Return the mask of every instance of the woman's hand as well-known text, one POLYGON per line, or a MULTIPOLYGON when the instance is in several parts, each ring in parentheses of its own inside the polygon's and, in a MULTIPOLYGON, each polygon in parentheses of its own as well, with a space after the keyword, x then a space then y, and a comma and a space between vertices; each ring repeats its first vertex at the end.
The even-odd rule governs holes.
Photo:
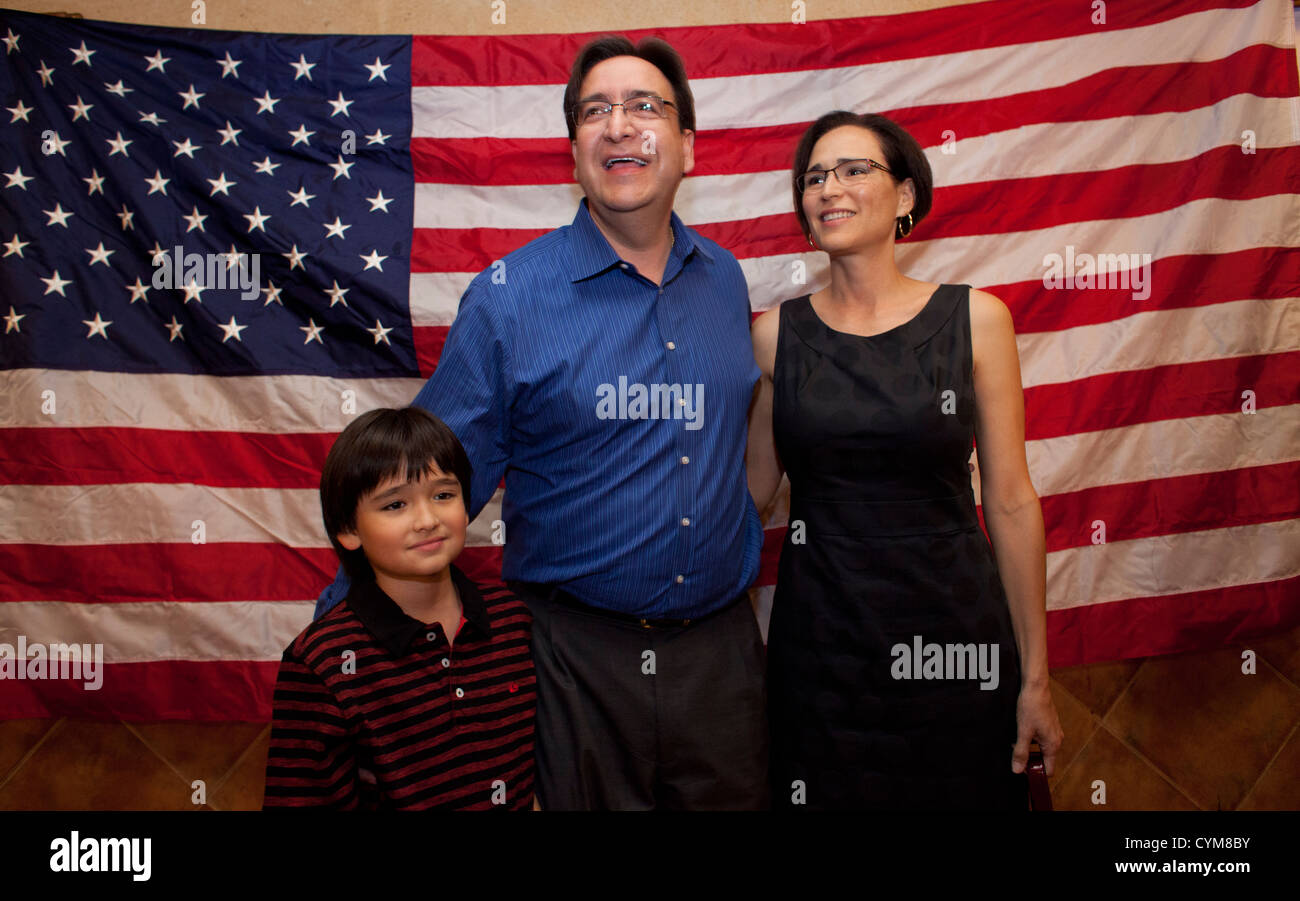
POLYGON ((1049 777, 1055 773, 1055 759, 1064 738, 1048 685, 1044 684, 1022 685, 1017 702, 1017 722, 1018 736, 1013 752, 1012 771, 1017 774, 1025 771, 1028 759, 1030 742, 1036 739, 1042 750, 1046 773, 1049 777))

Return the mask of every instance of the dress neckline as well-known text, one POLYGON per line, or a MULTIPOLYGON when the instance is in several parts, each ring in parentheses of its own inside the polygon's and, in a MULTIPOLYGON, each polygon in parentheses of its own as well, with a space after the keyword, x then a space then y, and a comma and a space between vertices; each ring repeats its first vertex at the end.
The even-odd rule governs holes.
POLYGON ((855 339, 871 340, 881 338, 904 329, 921 319, 934 304, 936 298, 945 286, 940 283, 927 299, 926 303, 911 317, 898 325, 884 331, 868 335, 862 335, 838 330, 828 324, 815 309, 811 300, 811 292, 806 296, 808 309, 817 322, 823 328, 832 335, 855 339))

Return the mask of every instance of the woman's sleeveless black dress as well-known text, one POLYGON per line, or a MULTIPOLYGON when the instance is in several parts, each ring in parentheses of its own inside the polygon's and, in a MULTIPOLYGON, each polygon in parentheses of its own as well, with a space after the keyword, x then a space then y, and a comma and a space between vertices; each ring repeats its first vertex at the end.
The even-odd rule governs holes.
POLYGON ((773 796, 776 808, 1027 809, 1026 778, 1010 773, 1020 672, 1009 611, 990 545, 977 519, 968 464, 973 446, 975 412, 968 286, 941 285, 913 320, 869 338, 835 331, 820 320, 806 296, 782 304, 774 376, 774 439, 791 484, 790 526, 782 549, 769 633, 768 654, 773 796))

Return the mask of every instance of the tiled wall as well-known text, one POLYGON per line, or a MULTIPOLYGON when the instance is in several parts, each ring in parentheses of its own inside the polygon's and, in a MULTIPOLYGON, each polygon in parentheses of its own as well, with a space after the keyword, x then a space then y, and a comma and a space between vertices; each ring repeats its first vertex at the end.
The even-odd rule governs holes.
MULTIPOLYGON (((1300 809, 1300 628, 1224 650, 1054 670, 1052 690, 1067 738, 1052 786, 1055 808, 1072 810, 1111 809, 1171 810, 1300 809), (1256 651, 1256 673, 1242 674, 1242 650, 1256 651), (1106 806, 1092 804, 1098 779, 1105 784, 1106 806)), ((0 809, 257 809, 261 805, 269 727, 265 724, 136 724, 63 720, 0 721, 0 809), (204 782, 204 804, 194 804, 195 780, 204 782)))

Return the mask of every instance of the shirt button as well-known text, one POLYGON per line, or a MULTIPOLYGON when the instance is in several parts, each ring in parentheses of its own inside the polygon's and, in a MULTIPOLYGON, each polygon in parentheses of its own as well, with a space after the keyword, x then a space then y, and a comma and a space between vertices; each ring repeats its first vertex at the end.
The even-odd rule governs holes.
POLYGON ((455 692, 456 698, 463 698, 465 694, 463 688, 458 687, 455 692))
POLYGON ((675 350, 676 346, 674 341, 667 341, 666 344, 666 348, 671 351, 671 350, 675 350))
POLYGON ((676 583, 680 584, 684 583, 684 575, 680 574, 676 576, 676 583))
POLYGON ((445 668, 449 667, 450 663, 449 659, 444 657, 441 661, 441 665, 445 668))
POLYGON ((689 518, 683 517, 681 520, 681 526, 689 526, 691 522, 689 518))
POLYGON ((685 465, 689 464, 690 460, 689 456, 682 456, 680 460, 681 464, 685 465))
POLYGON ((427 640, 432 641, 436 640, 437 636, 437 631, 429 631, 426 636, 427 640))
POLYGON ((629 264, 625 262, 621 262, 619 267, 625 270, 629 268, 629 264))

